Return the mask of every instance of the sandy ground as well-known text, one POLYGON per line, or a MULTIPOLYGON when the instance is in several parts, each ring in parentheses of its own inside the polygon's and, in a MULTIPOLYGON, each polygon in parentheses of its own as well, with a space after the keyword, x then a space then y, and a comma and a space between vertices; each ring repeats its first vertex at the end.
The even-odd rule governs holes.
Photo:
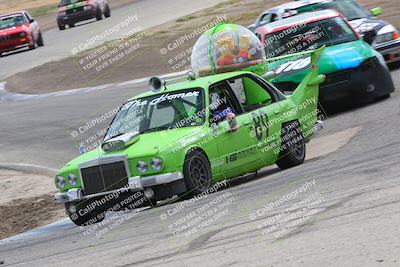
POLYGON ((54 204, 53 196, 56 191, 54 185, 53 179, 46 176, 24 173, 11 170, 2 170, 0 172, 0 225, 0 239, 9 236, 20 233, 38 226, 45 225, 49 223, 65 217, 63 206, 54 204))

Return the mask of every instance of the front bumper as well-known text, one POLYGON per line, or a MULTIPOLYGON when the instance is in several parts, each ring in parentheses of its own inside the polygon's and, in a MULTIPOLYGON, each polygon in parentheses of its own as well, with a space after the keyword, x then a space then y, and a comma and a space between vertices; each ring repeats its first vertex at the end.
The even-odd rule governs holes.
POLYGON ((97 9, 93 8, 89 10, 87 10, 77 11, 73 13, 64 15, 62 16, 59 15, 57 19, 58 23, 62 25, 66 25, 76 23, 94 18, 96 14, 96 10, 97 9))
POLYGON ((388 42, 374 46, 375 50, 376 50, 382 54, 384 58, 387 63, 392 63, 400 61, 400 39, 396 40, 388 42))
POLYGON ((22 48, 26 47, 32 44, 31 39, 28 37, 24 37, 22 38, 21 38, 10 40, 0 42, 0 52, 7 52, 22 48))
POLYGON ((104 192, 100 192, 95 194, 87 195, 83 195, 82 189, 77 188, 68 190, 68 192, 59 192, 54 195, 54 199, 56 203, 74 202, 89 199, 100 197, 106 195, 118 193, 119 194, 131 192, 142 191, 148 189, 154 190, 155 196, 161 198, 168 197, 168 195, 172 194, 171 196, 175 194, 181 193, 187 190, 184 184, 183 176, 181 172, 175 172, 173 173, 168 173, 144 177, 137 176, 128 178, 128 184, 124 187, 116 190, 104 192), (162 187, 168 188, 168 192, 163 192, 162 187))

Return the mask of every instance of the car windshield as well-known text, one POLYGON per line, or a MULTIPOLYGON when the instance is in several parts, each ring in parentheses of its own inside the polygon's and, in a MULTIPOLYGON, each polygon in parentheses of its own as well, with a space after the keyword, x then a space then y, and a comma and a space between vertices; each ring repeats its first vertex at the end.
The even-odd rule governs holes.
MULTIPOLYGON (((361 7, 358 3, 353 0, 341 0, 337 1, 317 3, 301 7, 295 10, 297 14, 308 12, 323 10, 329 9, 333 9, 337 11, 343 15, 349 21, 357 19, 365 18, 369 15, 364 8, 361 7)), ((287 14, 291 14, 289 11, 287 14)))
POLYGON ((159 94, 147 97, 140 98, 128 101, 121 107, 108 130, 104 139, 108 140, 117 136, 136 131, 142 133, 163 130, 202 125, 205 121, 204 98, 203 90, 199 89, 189 89, 180 91, 159 94))
POLYGON ((26 21, 22 15, 16 15, 14 16, 0 17, 0 29, 5 29, 14 27, 26 24, 26 21))
POLYGON ((296 27, 289 31, 287 29, 265 35, 265 45, 266 53, 268 58, 310 50, 316 49, 324 45, 331 46, 339 44, 358 40, 358 37, 343 19, 339 17, 332 18, 310 23, 296 27))
POLYGON ((76 3, 79 2, 86 1, 84 0, 61 0, 60 6, 63 6, 76 3))

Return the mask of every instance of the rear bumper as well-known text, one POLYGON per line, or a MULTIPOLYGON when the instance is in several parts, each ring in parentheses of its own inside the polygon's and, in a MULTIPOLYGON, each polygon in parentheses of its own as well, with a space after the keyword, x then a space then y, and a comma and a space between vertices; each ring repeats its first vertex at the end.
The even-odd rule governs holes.
POLYGON ((88 20, 94 18, 96 14, 96 10, 94 7, 93 9, 80 11, 62 16, 58 16, 57 20, 59 24, 64 25, 72 24, 73 23, 77 23, 81 21, 88 20))
POLYGON ((384 56, 386 62, 388 63, 392 63, 400 61, 400 39, 399 39, 397 40, 396 40, 378 45, 374 47, 374 48, 384 56))
POLYGON ((56 203, 75 202, 87 199, 91 199, 101 197, 106 195, 115 194, 119 194, 130 193, 139 191, 143 191, 147 189, 152 189, 154 192, 154 196, 161 199, 166 197, 185 192, 187 187, 184 184, 183 176, 181 172, 175 172, 173 173, 169 173, 163 174, 144 177, 130 177, 128 180, 128 184, 124 187, 116 190, 104 192, 88 195, 83 195, 83 190, 78 188, 68 190, 68 192, 59 192, 54 195, 54 199, 56 203))
POLYGON ((328 74, 325 82, 320 87, 320 95, 319 99, 321 103, 333 101, 345 98, 354 102, 380 97, 392 93, 394 90, 394 86, 390 72, 387 67, 381 64, 377 58, 371 58, 363 63, 360 67, 330 74, 328 74))
MULTIPOLYGON (((319 101, 323 103, 335 101, 342 99, 347 99, 353 102, 361 101, 375 98, 387 95, 394 91, 394 84, 390 72, 385 64, 382 64, 375 56, 365 61, 359 67, 328 74, 326 76, 326 81, 320 85, 319 96, 319 101)), ((274 84, 283 92, 288 93, 293 91, 297 87, 297 83, 287 82, 282 82, 274 84)))

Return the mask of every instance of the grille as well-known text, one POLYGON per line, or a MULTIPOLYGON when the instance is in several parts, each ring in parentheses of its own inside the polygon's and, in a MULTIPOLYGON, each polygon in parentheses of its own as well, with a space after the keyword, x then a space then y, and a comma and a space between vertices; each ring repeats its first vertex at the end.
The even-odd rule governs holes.
POLYGON ((84 194, 86 195, 115 190, 123 187, 128 184, 128 179, 127 175, 124 161, 116 162, 89 167, 81 169, 81 173, 84 186, 84 194))
POLYGON ((66 14, 72 14, 78 12, 80 12, 84 10, 84 7, 77 7, 79 8, 70 9, 66 10, 66 14))

